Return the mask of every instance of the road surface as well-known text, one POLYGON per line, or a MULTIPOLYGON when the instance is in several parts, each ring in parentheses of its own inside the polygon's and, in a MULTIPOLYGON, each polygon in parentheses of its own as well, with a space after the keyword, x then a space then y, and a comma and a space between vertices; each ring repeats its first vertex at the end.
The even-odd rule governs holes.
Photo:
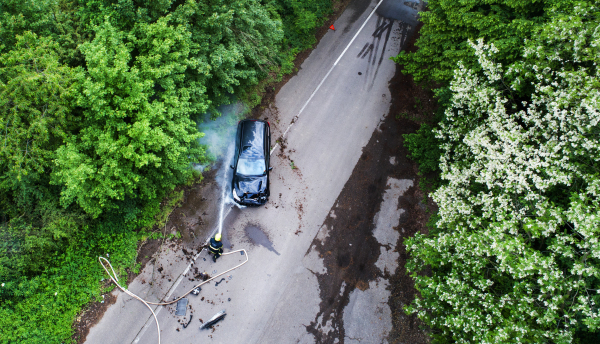
MULTIPOLYGON (((274 106, 263 114, 272 122, 274 151, 272 155, 271 198, 265 207, 240 209, 233 207, 225 221, 224 238, 229 249, 246 248, 250 262, 226 276, 224 282, 204 286, 199 296, 188 296, 190 303, 186 316, 176 316, 174 306, 156 308, 161 329, 162 343, 339 343, 385 343, 392 328, 391 311, 387 303, 390 296, 388 275, 396 270, 398 255, 395 248, 398 242, 402 211, 399 201, 415 181, 389 176, 378 182, 386 187, 377 197, 377 209, 363 214, 358 203, 353 211, 340 197, 360 160, 365 158, 365 148, 379 130, 389 111, 391 96, 388 83, 396 71, 396 65, 388 58, 398 54, 414 23, 414 14, 423 6, 417 3, 410 7, 399 1, 378 1, 353 0, 334 25, 336 30, 327 33, 302 65, 300 71, 277 94, 274 106), (372 223, 368 239, 348 240, 346 245, 344 234, 333 233, 334 222, 347 223, 349 239, 353 218, 337 219, 340 214, 360 214, 356 220, 372 223), (369 272, 367 277, 353 281, 326 282, 345 270, 364 265, 353 259, 362 255, 370 265, 359 269, 369 272), (224 308, 227 317, 211 330, 199 330, 200 319, 205 321, 224 308), (329 259, 328 241, 336 239, 335 257, 329 259), (181 325, 189 320, 190 313, 194 316, 188 328, 181 325), (348 254, 340 251, 340 244, 348 246, 348 254)), ((213 274, 227 269, 246 259, 240 255, 224 256, 215 264, 203 253, 189 270, 190 255, 184 255, 178 247, 166 245, 158 252, 156 261, 148 265, 129 287, 131 291, 151 301, 182 294, 195 284, 196 271, 213 274)), ((137 301, 121 293, 116 303, 109 308, 99 323, 90 330, 85 343, 157 343, 156 325, 148 309, 137 301)), ((396 166, 395 158, 376 163, 396 166)))

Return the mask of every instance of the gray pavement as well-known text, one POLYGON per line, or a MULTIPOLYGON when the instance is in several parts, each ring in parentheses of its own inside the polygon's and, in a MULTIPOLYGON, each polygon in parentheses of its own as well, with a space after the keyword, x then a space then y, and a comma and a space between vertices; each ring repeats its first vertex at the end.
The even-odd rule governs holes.
MULTIPOLYGON (((174 316, 175 306, 157 307, 163 343, 312 343, 316 341, 305 327, 316 317, 321 301, 317 276, 328 272, 316 251, 311 250, 311 243, 315 237, 322 239, 328 235, 323 223, 361 155, 361 151, 389 109, 390 101, 388 82, 394 74, 396 66, 389 58, 399 52, 407 25, 374 14, 299 116, 299 112, 379 1, 356 1, 364 6, 350 6, 335 23, 337 30, 328 32, 302 65, 299 72, 276 95, 275 106, 278 110, 278 122, 270 118, 273 129, 272 143, 294 123, 285 136, 285 151, 280 145, 272 154, 271 199, 265 207, 232 210, 224 234, 235 249, 246 248, 250 262, 230 274, 231 278, 216 286, 214 282, 204 286, 199 296, 188 296, 190 304, 185 322, 193 311, 194 317, 190 326, 184 329, 179 323, 185 318, 174 316), (212 330, 199 331, 200 319, 206 320, 224 308, 227 312, 227 317, 212 330), (245 231, 248 226, 258 227, 273 245, 272 249, 252 242, 245 231), (291 160, 297 168, 291 169, 291 160)), ((156 329, 153 318, 143 304, 120 293, 116 303, 110 307, 99 323, 90 330, 86 343, 157 343, 156 329)), ((174 247, 164 247, 157 255, 157 261, 148 265, 129 287, 131 291, 151 301, 182 294, 194 285, 188 268, 189 261, 174 247), (150 287, 149 281, 160 265, 167 276, 150 287)), ((377 280, 365 291, 355 290, 344 313, 344 323, 352 324, 346 331, 348 339, 362 332, 365 325, 360 321, 381 322, 382 334, 391 328, 389 308, 385 308, 387 280, 377 280), (362 305, 374 301, 379 308, 372 310, 362 305)), ((390 180, 390 211, 382 210, 375 222, 382 228, 377 238, 386 243, 400 217, 394 210, 394 201, 411 181, 390 180)), ((245 257, 236 255, 223 256, 215 265, 202 253, 193 267, 206 272, 223 271, 240 263, 245 257)), ((360 343, 382 343, 382 335, 367 334, 360 343)), ((390 252, 380 264, 382 269, 393 267, 394 255, 390 252)))

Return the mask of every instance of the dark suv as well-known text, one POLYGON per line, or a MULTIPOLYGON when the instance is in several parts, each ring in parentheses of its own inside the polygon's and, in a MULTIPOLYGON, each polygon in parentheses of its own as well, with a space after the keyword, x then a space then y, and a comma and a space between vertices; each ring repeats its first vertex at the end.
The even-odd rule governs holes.
POLYGON ((231 166, 234 170, 232 181, 232 195, 235 202, 244 205, 261 205, 265 204, 270 194, 269 183, 269 171, 273 168, 269 167, 270 157, 270 123, 260 120, 243 120, 238 123, 236 138, 236 142, 234 160, 231 166))

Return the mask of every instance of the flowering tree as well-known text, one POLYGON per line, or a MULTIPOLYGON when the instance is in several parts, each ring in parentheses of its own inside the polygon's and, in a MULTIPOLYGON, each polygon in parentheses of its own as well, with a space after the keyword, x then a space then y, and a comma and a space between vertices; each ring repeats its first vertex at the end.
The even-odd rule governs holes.
POLYGON ((600 75, 596 64, 600 58, 600 30, 596 7, 576 6, 571 15, 554 14, 554 19, 539 32, 536 39, 526 43, 522 60, 505 68, 494 60, 497 47, 469 41, 480 63, 476 70, 465 68, 460 62, 451 83, 452 101, 435 135, 442 141, 440 167, 445 184, 432 194, 439 207, 436 229, 429 236, 417 235, 405 242, 413 257, 408 268, 413 272, 421 295, 407 310, 415 313, 440 332, 440 339, 450 338, 459 343, 555 342, 570 343, 576 330, 596 331, 600 325, 599 309, 600 295, 600 163, 600 75), (427 266, 432 268, 431 275, 416 275, 427 266))

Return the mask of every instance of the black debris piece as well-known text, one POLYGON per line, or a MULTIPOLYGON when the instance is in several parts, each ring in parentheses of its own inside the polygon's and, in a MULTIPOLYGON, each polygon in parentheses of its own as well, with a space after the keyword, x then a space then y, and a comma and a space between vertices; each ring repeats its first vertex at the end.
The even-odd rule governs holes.
POLYGON ((193 317, 193 313, 192 315, 191 313, 189 321, 185 324, 182 324, 182 325, 184 329, 188 327, 187 326, 191 323, 193 317))

